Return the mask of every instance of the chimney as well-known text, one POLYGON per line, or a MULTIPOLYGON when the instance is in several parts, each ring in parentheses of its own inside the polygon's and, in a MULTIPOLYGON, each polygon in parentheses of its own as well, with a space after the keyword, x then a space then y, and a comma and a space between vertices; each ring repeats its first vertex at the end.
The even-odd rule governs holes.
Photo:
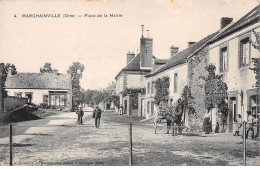
POLYGON ((135 57, 135 53, 134 52, 130 52, 130 50, 127 54, 127 64, 135 57))
POLYGON ((233 18, 226 17, 222 17, 221 19, 220 26, 221 29, 225 27, 233 21, 233 18))
POLYGON ((197 42, 188 42, 188 47, 189 47, 196 43, 197 42))
POLYGON ((151 68, 153 53, 153 39, 151 38, 146 38, 142 37, 140 40, 140 66, 143 68, 151 68))
POLYGON ((172 46, 170 48, 170 52, 171 58, 178 53, 178 49, 180 48, 172 46))

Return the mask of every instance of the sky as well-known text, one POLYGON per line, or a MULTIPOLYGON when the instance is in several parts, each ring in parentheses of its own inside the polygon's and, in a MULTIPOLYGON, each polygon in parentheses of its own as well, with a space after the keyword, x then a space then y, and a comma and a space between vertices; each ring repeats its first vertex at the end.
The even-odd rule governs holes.
POLYGON ((131 51, 138 53, 140 45, 140 40, 142 32, 141 25, 144 25, 144 36, 147 36, 147 30, 149 30, 149 37, 153 39, 153 54, 158 58, 166 59, 170 57, 170 46, 173 45, 179 47, 179 51, 187 48, 187 44, 190 40, 195 42, 220 29, 220 17, 231 17, 236 21, 246 14, 260 3, 260 0, 148 0, 75 0, 71 1, 67 0, 40 0, 8 1, 2 0, 0 3, 0 62, 15 64, 18 72, 34 72, 38 73, 45 62, 50 62, 53 69, 57 69, 61 73, 65 73, 73 62, 79 61, 86 66, 81 81, 81 86, 85 89, 98 89, 107 87, 108 83, 115 81, 115 77, 118 73, 126 64, 126 52, 131 51), (61 18, 26 18, 21 16, 24 14, 60 14, 61 18), (112 14, 122 15, 122 17, 109 17, 112 14), (65 14, 70 15, 74 15, 77 17, 63 17, 65 14), (90 15, 96 15, 96 17, 83 17, 87 14, 90 15), (97 17, 98 13, 103 17, 97 17), (82 18, 77 16, 82 14, 82 18), (108 14, 108 18, 103 16, 108 14))

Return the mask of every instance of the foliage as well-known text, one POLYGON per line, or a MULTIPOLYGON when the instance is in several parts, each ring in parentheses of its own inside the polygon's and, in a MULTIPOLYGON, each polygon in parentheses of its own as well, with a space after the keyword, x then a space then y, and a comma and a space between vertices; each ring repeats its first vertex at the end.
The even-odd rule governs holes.
POLYGON ((159 106, 161 102, 167 103, 169 99, 169 87, 170 83, 169 78, 168 76, 164 76, 166 77, 159 78, 155 81, 155 85, 156 93, 154 98, 155 100, 155 105, 158 106, 159 106))
POLYGON ((177 107, 180 107, 181 109, 181 111, 182 113, 188 111, 188 113, 195 113, 195 110, 193 106, 191 105, 195 102, 193 101, 194 99, 192 95, 191 96, 191 91, 189 87, 187 86, 185 86, 183 90, 181 95, 181 99, 179 99, 179 103, 178 103, 177 107))
POLYGON ((111 95, 109 99, 109 101, 114 102, 114 104, 118 109, 120 106, 120 97, 115 95, 111 95))
POLYGON ((51 63, 46 62, 44 66, 40 68, 40 72, 43 73, 53 73, 54 71, 58 71, 56 69, 52 69, 51 67, 51 63))
MULTIPOLYGON (((11 75, 13 75, 17 74, 17 72, 16 68, 14 64, 13 64, 8 63, 4 65, 4 67, 2 75, 3 85, 5 85, 6 80, 9 73, 11 73, 11 75)), ((4 88, 4 97, 7 97, 7 92, 4 88)))
POLYGON ((40 108, 47 109, 48 107, 48 103, 44 102, 42 103, 40 103, 39 106, 40 108))
POLYGON ((134 96, 138 96, 138 92, 139 93, 143 94, 141 95, 145 94, 146 91, 145 88, 126 88, 122 93, 122 94, 124 98, 127 94, 134 96))
POLYGON ((218 108, 223 107, 220 109, 225 110, 223 105, 228 96, 227 97, 227 92, 228 88, 226 83, 225 83, 221 80, 221 76, 217 75, 215 75, 215 71, 216 69, 215 65, 211 64, 210 65, 206 67, 206 69, 208 72, 209 73, 207 78, 204 78, 205 82, 206 81, 204 90, 205 90, 206 99, 205 100, 205 105, 206 109, 210 109, 215 107, 218 108))
POLYGON ((259 52, 260 50, 260 32, 256 32, 253 28, 253 34, 255 35, 256 41, 254 42, 250 41, 250 42, 254 48, 258 50, 259 52))
POLYGON ((80 79, 82 78, 82 74, 85 68, 85 66, 79 62, 73 62, 73 64, 71 65, 67 71, 67 73, 69 73, 71 74, 72 84, 72 89, 73 105, 73 110, 76 103, 77 106, 78 105, 81 103, 82 103, 82 95, 80 83, 80 79))
MULTIPOLYGON (((255 86, 257 89, 258 91, 260 87, 260 59, 258 55, 258 58, 252 58, 252 60, 254 67, 252 68, 248 68, 252 70, 253 70, 256 75, 255 77, 256 81, 255 86)), ((260 32, 255 32, 253 29, 253 34, 255 35, 256 39, 256 41, 254 42, 251 41, 252 46, 256 49, 258 49, 259 52, 260 50, 260 32)))

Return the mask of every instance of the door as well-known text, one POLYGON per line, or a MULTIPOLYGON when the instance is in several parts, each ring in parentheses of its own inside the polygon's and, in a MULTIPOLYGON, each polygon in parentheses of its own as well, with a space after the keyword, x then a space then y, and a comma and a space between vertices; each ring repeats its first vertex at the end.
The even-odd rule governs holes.
POLYGON ((151 104, 151 116, 155 115, 154 114, 154 101, 152 101, 151 104))
POLYGON ((231 98, 231 106, 230 104, 231 108, 231 111, 229 115, 228 126, 229 132, 233 132, 233 126, 235 122, 236 124, 237 118, 237 103, 236 98, 231 98))
POLYGON ((124 112, 122 113, 126 114, 127 112, 127 100, 124 100, 124 112))

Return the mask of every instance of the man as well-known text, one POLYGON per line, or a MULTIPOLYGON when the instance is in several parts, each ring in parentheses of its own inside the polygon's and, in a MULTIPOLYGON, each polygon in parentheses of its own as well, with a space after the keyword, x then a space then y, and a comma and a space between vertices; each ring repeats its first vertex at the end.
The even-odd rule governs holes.
POLYGON ((99 128, 100 124, 101 112, 101 108, 100 110, 98 106, 95 107, 97 108, 95 108, 93 113, 95 118, 95 124, 96 128, 99 128))
POLYGON ((252 131, 252 137, 254 137, 254 127, 253 127, 256 122, 258 122, 258 118, 257 120, 253 115, 252 117, 251 111, 247 111, 248 116, 247 120, 248 126, 247 124, 246 135, 246 139, 248 136, 249 131, 252 131))
POLYGON ((83 119, 82 118, 84 115, 84 113, 81 107, 78 108, 80 109, 76 112, 78 115, 78 124, 81 125, 83 124, 83 119))

